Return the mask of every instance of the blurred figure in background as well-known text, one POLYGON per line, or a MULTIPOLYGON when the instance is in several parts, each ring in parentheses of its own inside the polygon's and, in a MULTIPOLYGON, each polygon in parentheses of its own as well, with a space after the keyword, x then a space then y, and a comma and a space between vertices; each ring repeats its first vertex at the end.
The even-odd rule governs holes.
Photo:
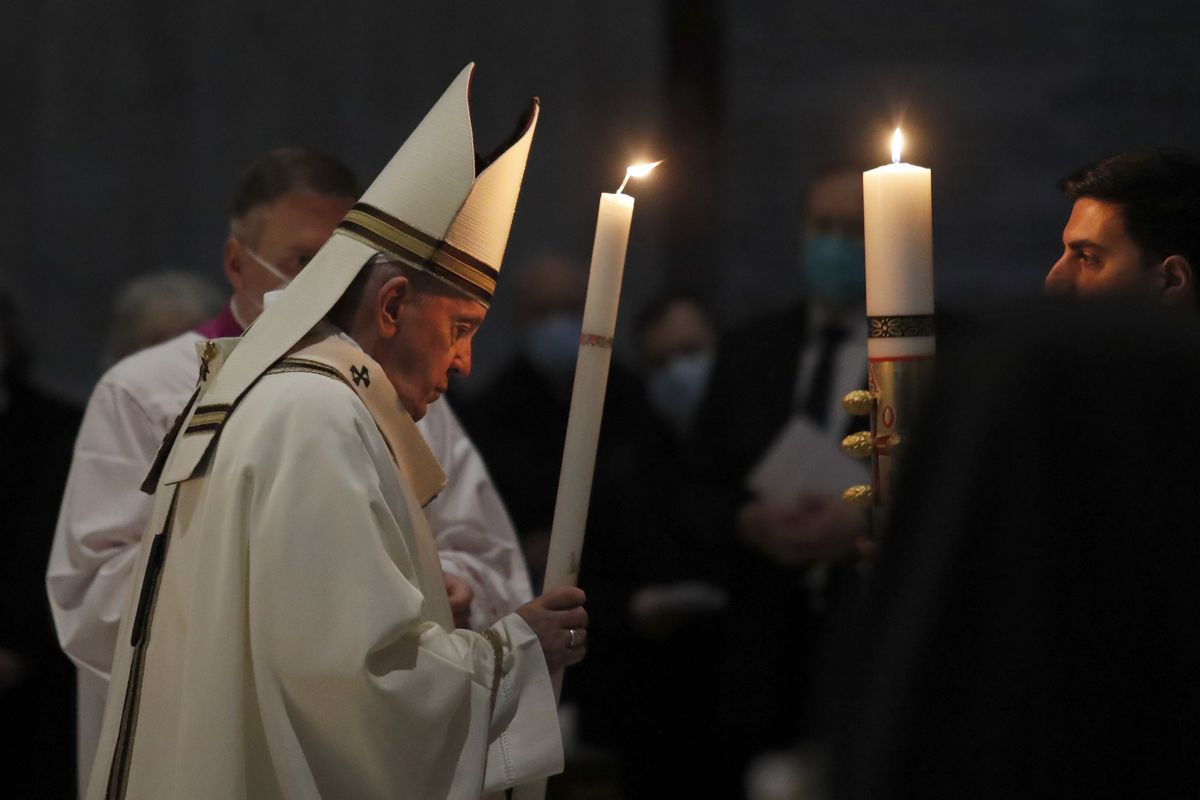
POLYGON ((57 646, 42 579, 52 540, 56 510, 70 462, 72 442, 80 421, 80 411, 46 394, 28 382, 29 355, 20 338, 11 300, 0 291, 0 521, 0 610, 0 795, 13 800, 63 800, 74 796, 73 761, 73 669, 57 646))
POLYGON ((178 269, 165 269, 140 276, 126 284, 118 293, 113 305, 103 365, 107 368, 128 355, 172 338, 201 324, 217 314, 224 303, 224 297, 211 282, 192 273, 178 269))
POLYGON ((704 767, 722 758, 709 704, 696 699, 710 695, 720 676, 713 655, 723 649, 727 595, 714 584, 712 556, 685 521, 680 504, 687 502, 684 459, 694 411, 705 389, 716 340, 716 326, 706 304, 696 295, 672 290, 651 301, 636 317, 637 346, 645 372, 650 409, 646 429, 620 476, 616 499, 596 513, 607 524, 586 542, 581 578, 593 610, 589 658, 572 676, 584 734, 608 746, 620 756, 625 798, 712 797, 710 772, 704 767), (620 697, 625 708, 613 709, 613 697, 620 697))
MULTIPOLYGON (((707 627, 703 634, 712 644, 717 613, 726 607, 726 593, 712 582, 721 571, 715 561, 718 555, 705 547, 706 543, 686 522, 690 487, 686 461, 695 414, 707 388, 716 346, 717 326, 708 305, 696 294, 679 291, 665 293, 647 304, 636 319, 639 355, 646 374, 647 393, 653 424, 628 472, 627 496, 643 498, 633 506, 639 510, 639 519, 629 521, 636 531, 633 551, 639 553, 633 593, 626 606, 636 635, 656 643, 661 653, 651 658, 666 657, 685 641, 680 634, 693 635, 701 623, 707 627)), ((670 683, 658 688, 668 696, 675 693, 670 683)), ((612 565, 618 569, 629 569, 628 563, 612 565)))
POLYGON ((1200 540, 1195 531, 1200 514, 1200 463, 1194 452, 1200 437, 1200 343, 1194 326, 1149 313, 1141 304, 1074 306, 1061 303, 1031 310, 1007 309, 977 326, 983 333, 960 343, 940 336, 936 387, 898 486, 891 528, 880 549, 855 645, 842 655, 843 702, 834 761, 837 800, 928 798, 1195 797, 1200 781, 1200 640, 1195 633, 1200 617, 1200 540))
MULTIPOLYGON (((590 502, 579 583, 588 595, 590 619, 587 660, 573 671, 564 685, 563 707, 574 711, 582 751, 567 741, 570 766, 563 780, 572 782, 585 775, 595 776, 592 784, 612 790, 619 777, 611 755, 628 756, 636 727, 652 731, 659 722, 639 706, 651 676, 664 667, 637 650, 629 606, 634 590, 646 584, 645 570, 654 566, 661 540, 647 535, 650 496, 637 482, 641 453, 657 428, 641 382, 633 372, 614 359, 610 367, 590 502)), ((478 446, 517 527, 536 588, 542 582, 554 512, 587 286, 584 265, 554 253, 546 253, 516 273, 516 322, 520 348, 489 386, 461 406, 462 422, 478 446)), ((654 769, 663 750, 656 746, 650 758, 644 750, 622 764, 625 788, 635 792, 639 777, 632 772, 654 769)))
POLYGON ((661 420, 668 426, 677 441, 682 442, 689 438, 700 403, 707 388, 716 349, 717 329, 714 317, 706 304, 696 295, 684 292, 674 292, 662 295, 647 305, 637 319, 638 346, 646 375, 648 399, 661 420))
MULTIPOLYGON (((808 693, 815 653, 824 637, 830 610, 853 583, 857 541, 866 532, 862 515, 841 502, 842 486, 796 485, 789 474, 768 494, 755 494, 746 484, 768 452, 798 432, 808 439, 795 458, 828 461, 841 465, 847 460, 836 448, 842 436, 864 423, 844 414, 840 397, 866 383, 865 269, 861 169, 836 168, 817 175, 804 195, 800 263, 804 295, 784 310, 753 320, 721 337, 707 393, 696 420, 687 461, 697 482, 685 510, 695 535, 721 555, 730 602, 731 627, 716 704, 727 753, 713 795, 742 797, 745 769, 757 755, 789 746, 813 732, 818 716, 808 693)), ((810 463, 808 473, 828 473, 820 464, 810 463)))
MULTIPOLYGON (((557 253, 545 253, 517 271, 515 303, 518 350, 485 388, 461 404, 459 416, 478 448, 515 523, 536 588, 542 582, 552 522, 587 287, 587 274, 583 265, 557 253)), ((645 428, 648 411, 641 382, 634 373, 614 359, 610 367, 595 473, 591 509, 595 513, 605 489, 619 474, 645 428)))

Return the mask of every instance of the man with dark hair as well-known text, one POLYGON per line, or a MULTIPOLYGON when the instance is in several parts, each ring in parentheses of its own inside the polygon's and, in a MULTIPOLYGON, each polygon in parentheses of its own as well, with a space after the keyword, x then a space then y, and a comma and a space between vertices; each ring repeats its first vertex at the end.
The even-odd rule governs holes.
MULTIPOLYGON (((106 373, 92 393, 77 444, 46 577, 61 646, 78 666, 80 779, 86 780, 95 748, 121 612, 152 503, 139 489, 166 433, 195 390, 200 362, 196 349, 208 339, 239 336, 263 312, 264 294, 287 285, 319 250, 354 203, 361 190, 351 171, 331 156, 298 147, 270 150, 244 174, 234 195, 229 234, 224 247, 224 272, 234 292, 221 314, 193 330, 122 360, 106 373)), ((530 598, 532 593, 516 535, 480 456, 446 403, 435 404, 418 426, 446 472, 450 485, 426 508, 438 545, 456 624, 483 628, 530 598)))
POLYGON ((1045 277, 1047 292, 1086 295, 1117 293, 1141 295, 1171 309, 1193 314, 1198 310, 1194 269, 1200 262, 1200 159, 1178 149, 1158 148, 1117 154, 1084 167, 1061 181, 1060 188, 1075 204, 1063 232, 1064 252, 1045 277))

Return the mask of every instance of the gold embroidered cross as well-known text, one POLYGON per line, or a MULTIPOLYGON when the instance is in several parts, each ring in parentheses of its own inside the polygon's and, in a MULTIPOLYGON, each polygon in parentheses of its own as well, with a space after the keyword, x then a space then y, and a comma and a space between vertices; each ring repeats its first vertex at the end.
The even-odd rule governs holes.
POLYGON ((201 357, 201 362, 198 383, 207 380, 210 369, 209 365, 211 361, 216 355, 217 349, 214 341, 208 340, 205 345, 201 357))

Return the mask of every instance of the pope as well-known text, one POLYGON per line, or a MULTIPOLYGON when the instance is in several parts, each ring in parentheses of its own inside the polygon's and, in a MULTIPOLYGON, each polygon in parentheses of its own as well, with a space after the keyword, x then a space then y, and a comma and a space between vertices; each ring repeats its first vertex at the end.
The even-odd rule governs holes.
POLYGON ((422 509, 443 487, 446 478, 413 423, 445 392, 449 376, 471 371, 471 345, 494 291, 538 114, 536 99, 514 137, 488 158, 474 154, 468 98, 472 64, 459 75, 310 263, 240 339, 207 343, 200 387, 163 448, 151 476, 158 489, 118 640, 103 727, 88 798, 467 798, 553 774, 562 768, 562 746, 548 669, 577 663, 585 652, 587 616, 582 592, 571 587, 545 593, 480 633, 455 629, 434 541, 422 509))

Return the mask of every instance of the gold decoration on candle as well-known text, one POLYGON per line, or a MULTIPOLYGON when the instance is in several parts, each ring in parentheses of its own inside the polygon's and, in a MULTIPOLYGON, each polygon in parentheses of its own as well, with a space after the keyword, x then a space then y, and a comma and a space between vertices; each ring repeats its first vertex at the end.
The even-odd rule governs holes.
POLYGON ((844 453, 854 458, 868 458, 871 454, 873 443, 873 439, 870 431, 862 431, 847 435, 841 442, 841 448, 844 453))
POLYGON ((932 314, 920 315, 868 316, 868 338, 920 337, 933 336, 935 331, 935 318, 932 314))
POLYGON ((871 503, 872 495, 872 488, 868 485, 856 485, 850 487, 844 491, 842 497, 843 501, 855 506, 865 507, 871 503))
POLYGON ((580 337, 580 346, 587 346, 611 349, 613 344, 613 337, 594 334, 583 333, 580 337))
POLYGON ((843 397, 842 404, 843 409, 850 414, 856 416, 865 416, 870 414, 872 410, 873 398, 872 394, 866 390, 855 390, 848 393, 843 397))

